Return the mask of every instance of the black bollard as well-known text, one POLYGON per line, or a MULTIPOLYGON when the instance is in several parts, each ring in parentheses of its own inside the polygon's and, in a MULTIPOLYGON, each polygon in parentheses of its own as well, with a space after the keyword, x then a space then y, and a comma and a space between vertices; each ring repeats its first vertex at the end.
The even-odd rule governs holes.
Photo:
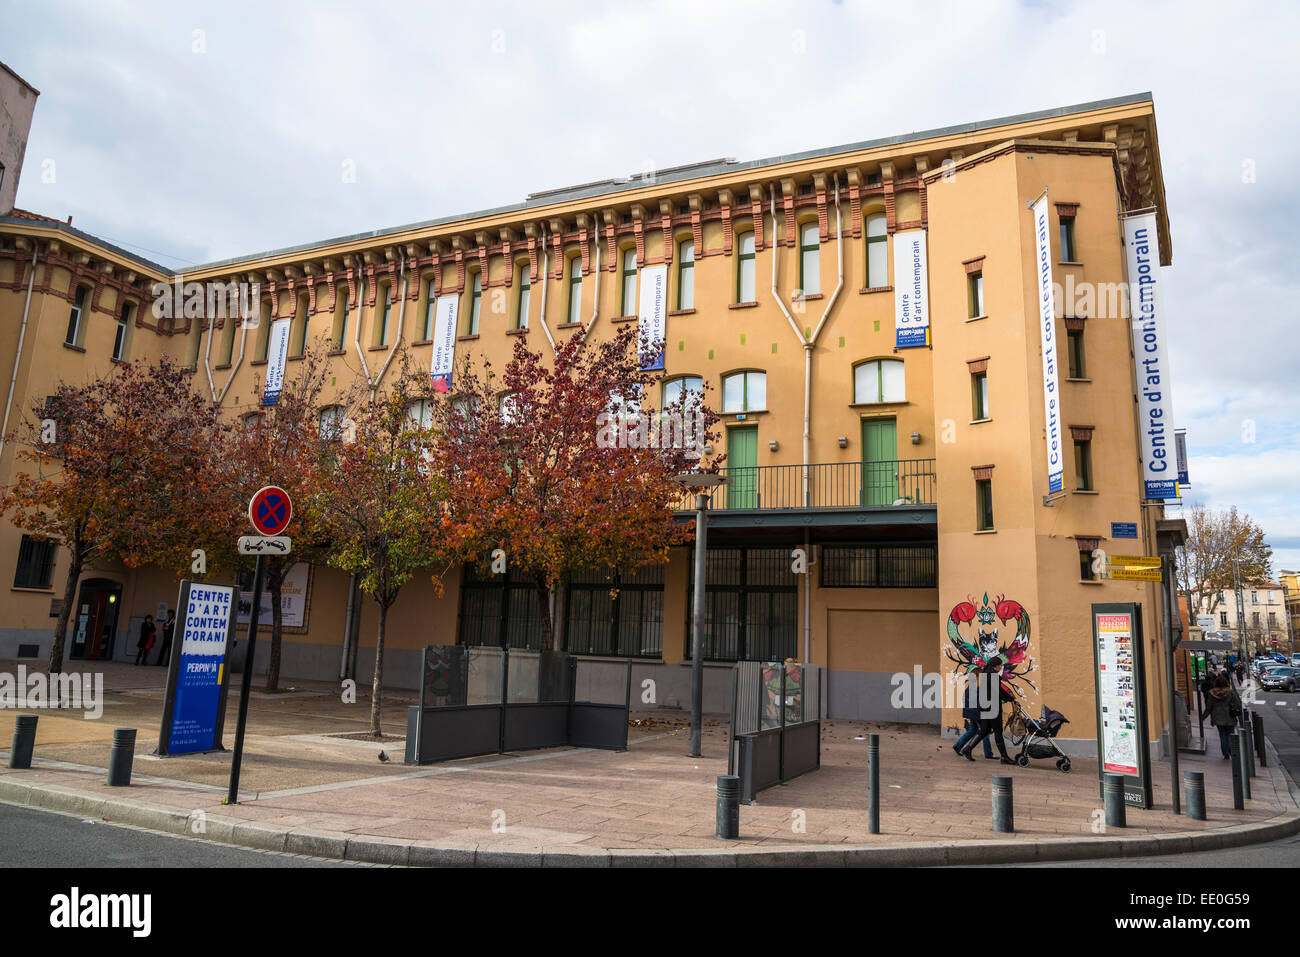
POLYGON ((12 769, 30 769, 33 754, 38 715, 20 715, 16 718, 9 762, 8 767, 12 769))
POLYGON ((739 825, 739 794, 740 778, 735 775, 718 775, 717 780, 717 794, 715 838, 733 840, 738 839, 739 825))
POLYGON ((1206 821, 1206 810, 1204 776, 1204 772, 1199 770, 1185 770, 1184 775, 1185 802, 1189 819, 1206 821))
POLYGON ((1013 778, 1008 775, 992 775, 992 828, 994 832, 1014 833, 1013 794, 1013 778))
POLYGON ((1239 743, 1238 752, 1242 784, 1243 797, 1248 800, 1252 798, 1252 792, 1250 776, 1250 763, 1249 734, 1243 729, 1238 729, 1233 736, 1238 738, 1239 743))
POLYGON ((1123 775, 1112 773, 1105 773, 1103 782, 1105 817, 1106 828, 1126 828, 1126 811, 1123 786, 1124 782, 1123 775))
POLYGON ((1262 715, 1258 712, 1252 712, 1252 718, 1253 738, 1255 746, 1255 751, 1260 767, 1267 767, 1266 756, 1266 750, 1264 738, 1263 720, 1262 715))
POLYGON ((1240 810, 1244 809, 1243 790, 1240 749, 1241 739, 1239 733, 1234 733, 1229 736, 1230 756, 1233 790, 1233 803, 1234 809, 1240 810))
POLYGON ((870 834, 880 834, 879 813, 879 734, 871 733, 868 737, 868 828, 870 834))
MULTIPOLYGON (((1242 727, 1245 737, 1245 763, 1246 779, 1248 780, 1254 777, 1256 772, 1255 767, 1254 753, 1255 749, 1252 712, 1248 709, 1243 712, 1242 719, 1242 727)), ((1246 797, 1250 797, 1249 784, 1246 788, 1246 797)))
POLYGON ((107 780, 108 786, 130 786, 136 730, 132 728, 118 728, 114 730, 113 743, 111 747, 107 780))

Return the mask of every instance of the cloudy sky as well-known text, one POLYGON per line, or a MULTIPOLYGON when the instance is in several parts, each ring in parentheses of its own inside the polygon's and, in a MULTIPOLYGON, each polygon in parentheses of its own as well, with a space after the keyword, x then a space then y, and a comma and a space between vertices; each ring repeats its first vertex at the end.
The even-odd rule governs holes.
POLYGON ((1264 525, 1275 551, 1275 567, 1300 568, 1300 386, 1297 382, 1300 229, 1299 73, 1292 50, 1300 4, 1192 3, 842 3, 586 2, 437 4, 0 2, 0 58, 41 91, 17 202, 176 267, 519 201, 530 192, 722 156, 751 159, 1145 91, 1154 93, 1174 245, 1174 266, 1165 272, 1178 423, 1188 429, 1192 486, 1185 501, 1239 506, 1264 525))

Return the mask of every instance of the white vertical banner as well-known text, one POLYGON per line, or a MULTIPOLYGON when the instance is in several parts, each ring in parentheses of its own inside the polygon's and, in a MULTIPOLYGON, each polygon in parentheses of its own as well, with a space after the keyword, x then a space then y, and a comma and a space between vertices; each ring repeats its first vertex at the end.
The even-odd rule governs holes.
POLYGON ((433 353, 431 371, 431 384, 434 391, 439 392, 449 391, 454 359, 459 299, 457 295, 442 295, 437 298, 435 305, 435 322, 433 334, 433 353))
POLYGON ((1178 470, 1175 452, 1170 370, 1166 346, 1160 273, 1160 255, 1156 212, 1152 210, 1125 216, 1123 222, 1138 392, 1139 428, 1142 443, 1144 496, 1148 499, 1166 500, 1178 498, 1178 470))
POLYGON ((291 319, 276 319, 272 324, 269 334, 267 370, 262 406, 273 406, 277 404, 283 386, 291 319))
POLYGON ((1050 224, 1047 194, 1045 190, 1042 195, 1031 204, 1036 248, 1036 286, 1039 326, 1042 355, 1042 372, 1045 416, 1045 433, 1048 482, 1048 495, 1063 491, 1063 462, 1061 408, 1058 375, 1057 346, 1051 258, 1050 224))
POLYGON ((930 344, 930 317, 928 299, 928 268, 926 231, 921 229, 899 231, 893 234, 893 245, 895 284, 896 348, 923 347, 930 344))
POLYGON ((638 330, 641 338, 647 342, 652 350, 658 351, 642 368, 647 371, 653 370, 664 371, 664 345, 666 325, 667 282, 668 268, 667 263, 643 267, 639 275, 639 293, 638 330))

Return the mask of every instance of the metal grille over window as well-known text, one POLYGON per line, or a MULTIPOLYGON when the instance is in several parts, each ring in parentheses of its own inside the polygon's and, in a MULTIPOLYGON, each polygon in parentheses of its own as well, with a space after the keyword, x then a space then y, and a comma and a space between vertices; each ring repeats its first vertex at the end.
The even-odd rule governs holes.
MULTIPOLYGON (((734 548, 710 549, 706 558, 706 603, 703 616, 703 658, 710 660, 761 660, 784 659, 795 655, 797 648, 798 577, 791 569, 789 548, 734 548)), ((688 595, 687 630, 689 634, 693 611, 694 590, 693 583, 688 595)))
POLYGON ((905 545, 823 546, 821 552, 821 587, 937 587, 937 547, 932 544, 905 545))

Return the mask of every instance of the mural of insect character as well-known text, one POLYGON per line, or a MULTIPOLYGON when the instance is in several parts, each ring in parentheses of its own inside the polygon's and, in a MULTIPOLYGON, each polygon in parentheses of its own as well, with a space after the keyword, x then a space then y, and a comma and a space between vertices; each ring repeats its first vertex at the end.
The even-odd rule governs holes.
POLYGON ((958 666, 959 673, 968 674, 980 671, 991 658, 999 657, 1004 665, 1001 674, 1001 686, 1009 693, 1023 698, 1026 694, 1022 684, 1036 690, 1035 685, 1026 676, 1035 669, 1034 660, 1029 657, 1030 617, 1019 602, 1000 596, 992 604, 986 592, 978 606, 972 596, 954 606, 948 618, 946 633, 952 647, 945 650, 946 656, 958 666), (1000 644, 1000 638, 1007 626, 1014 622, 1014 630, 1008 640, 1000 644))

